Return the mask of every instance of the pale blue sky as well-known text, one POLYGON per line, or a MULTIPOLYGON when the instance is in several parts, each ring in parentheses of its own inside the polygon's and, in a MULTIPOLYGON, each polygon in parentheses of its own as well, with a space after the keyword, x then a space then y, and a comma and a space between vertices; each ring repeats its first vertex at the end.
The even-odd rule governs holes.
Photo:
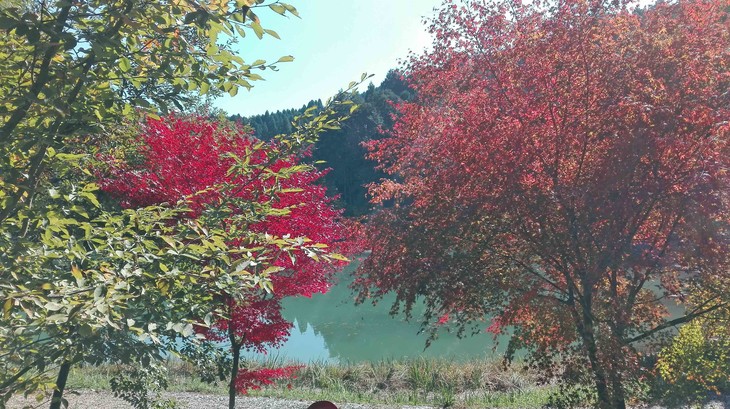
POLYGON ((371 81, 378 85, 389 69, 397 67, 398 60, 405 58, 410 50, 419 51, 430 45, 431 41, 422 22, 422 16, 433 16, 433 10, 442 0, 289 0, 288 2, 297 8, 302 18, 284 18, 268 10, 259 13, 264 27, 275 30, 281 37, 281 41, 267 35, 260 41, 252 33, 239 43, 240 55, 247 61, 262 59, 272 62, 285 55, 294 55, 295 62, 279 64, 279 72, 265 71, 261 73, 267 81, 256 81, 250 93, 242 89, 234 99, 227 95, 216 101, 215 105, 231 114, 251 115, 276 110, 298 107, 313 99, 329 97, 365 72, 376 75, 371 81))

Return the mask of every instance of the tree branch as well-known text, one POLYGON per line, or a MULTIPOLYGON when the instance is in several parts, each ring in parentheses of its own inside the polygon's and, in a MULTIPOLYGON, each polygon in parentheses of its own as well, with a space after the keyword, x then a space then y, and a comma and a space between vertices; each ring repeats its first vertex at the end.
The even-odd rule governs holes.
POLYGON ((679 318, 668 321, 652 329, 630 339, 627 343, 629 344, 637 342, 647 338, 659 332, 674 326, 691 321, 696 318, 721 308, 728 306, 730 304, 722 302, 709 308, 699 310, 695 310, 691 313, 679 318))

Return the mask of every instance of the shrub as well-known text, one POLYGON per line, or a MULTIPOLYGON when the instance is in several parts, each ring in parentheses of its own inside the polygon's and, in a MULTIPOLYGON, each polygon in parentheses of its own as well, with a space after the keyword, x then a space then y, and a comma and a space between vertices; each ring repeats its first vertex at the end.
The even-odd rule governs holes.
POLYGON ((699 402, 705 399, 711 393, 719 394, 730 390, 730 340, 725 333, 728 329, 723 326, 711 325, 706 321, 695 321, 682 327, 670 345, 666 346, 660 353, 656 368, 658 376, 658 381, 655 389, 658 395, 665 400, 672 403, 684 403, 699 402))

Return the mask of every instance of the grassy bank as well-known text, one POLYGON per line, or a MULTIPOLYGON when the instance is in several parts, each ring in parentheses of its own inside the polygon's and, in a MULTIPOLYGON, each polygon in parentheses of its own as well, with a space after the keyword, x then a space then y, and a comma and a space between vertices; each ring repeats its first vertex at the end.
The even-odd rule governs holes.
MULTIPOLYGON (((503 369, 499 364, 484 360, 461 362, 427 359, 418 359, 403 361, 392 360, 369 363, 310 363, 298 371, 295 378, 258 391, 252 391, 249 395, 308 400, 325 399, 342 402, 429 405, 441 407, 507 407, 536 408, 545 404, 552 388, 537 386, 535 375, 517 368, 503 369)), ((183 362, 168 362, 170 391, 177 391, 223 394, 227 391, 224 384, 212 385, 202 382, 197 378, 193 367, 183 362)), ((109 390, 109 378, 124 368, 112 366, 77 368, 73 370, 69 382, 70 388, 81 389, 109 390)))

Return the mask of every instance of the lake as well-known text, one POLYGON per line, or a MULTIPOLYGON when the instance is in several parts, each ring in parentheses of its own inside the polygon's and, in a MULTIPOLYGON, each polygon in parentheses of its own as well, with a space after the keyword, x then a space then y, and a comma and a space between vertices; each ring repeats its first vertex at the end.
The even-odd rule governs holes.
MULTIPOLYGON (((358 262, 354 262, 337 276, 338 281, 327 294, 316 294, 311 298, 301 297, 286 299, 283 303, 283 317, 294 323, 291 335, 281 348, 269 351, 269 357, 306 362, 316 361, 335 362, 354 362, 425 357, 435 357, 462 361, 475 358, 485 358, 498 359, 506 346, 506 338, 499 340, 500 347, 494 352, 493 334, 485 333, 460 339, 454 334, 443 332, 428 348, 424 349, 428 334, 419 334, 419 318, 423 308, 414 308, 414 318, 410 323, 402 316, 390 317, 389 312, 394 297, 387 298, 377 305, 366 304, 355 306, 354 296, 348 286, 351 281, 350 273, 357 267, 358 262)), ((257 354, 249 353, 246 357, 255 358, 257 354)))

